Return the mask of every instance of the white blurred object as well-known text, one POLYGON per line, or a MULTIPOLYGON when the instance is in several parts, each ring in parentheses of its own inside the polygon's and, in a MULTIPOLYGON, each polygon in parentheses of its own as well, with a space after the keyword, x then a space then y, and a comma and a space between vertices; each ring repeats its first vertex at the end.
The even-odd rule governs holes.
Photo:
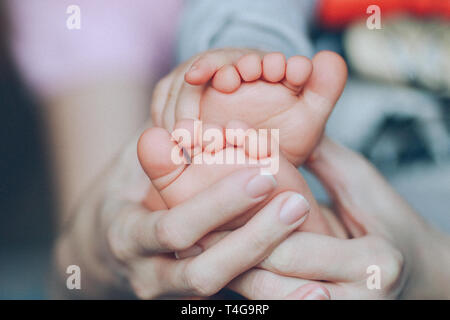
POLYGON ((386 118, 394 116, 412 119, 420 126, 421 136, 431 153, 434 160, 440 162, 450 157, 450 138, 445 126, 439 103, 434 97, 422 91, 402 86, 395 86, 357 79, 350 79, 327 125, 327 134, 334 139, 356 150, 360 151, 364 149, 365 145, 380 125, 386 118))
POLYGON ((405 84, 410 83, 417 84, 444 96, 450 97, 450 24, 444 21, 436 20, 428 21, 405 17, 387 19, 383 24, 383 28, 379 30, 369 30, 363 22, 349 27, 344 36, 344 45, 350 66, 357 72, 366 77, 405 84))

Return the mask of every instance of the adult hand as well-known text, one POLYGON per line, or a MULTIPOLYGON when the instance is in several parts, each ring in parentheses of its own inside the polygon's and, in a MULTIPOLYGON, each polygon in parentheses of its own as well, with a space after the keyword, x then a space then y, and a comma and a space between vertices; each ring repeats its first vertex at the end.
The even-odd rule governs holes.
POLYGON ((260 269, 253 269, 234 280, 229 286, 246 297, 253 299, 384 299, 407 298, 450 298, 450 244, 449 238, 427 225, 366 160, 353 152, 325 138, 309 161, 309 167, 327 188, 334 201, 335 209, 348 229, 352 239, 339 239, 311 233, 295 232, 273 251, 271 255, 260 264, 260 269), (380 287, 376 289, 376 281, 371 284, 366 283, 369 278, 379 271, 380 287))
POLYGON ((304 198, 292 192, 285 192, 277 196, 255 215, 251 221, 244 226, 228 234, 213 246, 203 251, 201 247, 193 245, 217 227, 233 219, 266 198, 275 186, 275 182, 267 176, 259 175, 259 170, 254 168, 235 172, 201 193, 174 208, 158 210, 151 212, 140 205, 130 203, 122 208, 121 212, 106 220, 107 242, 111 250, 112 267, 122 266, 116 269, 139 298, 148 299, 164 296, 209 296, 215 294, 234 278, 259 263, 282 241, 305 220, 309 207, 304 198), (179 258, 194 255, 180 260, 175 257, 174 251, 181 251, 179 258), (189 248, 190 252, 182 251, 189 248))

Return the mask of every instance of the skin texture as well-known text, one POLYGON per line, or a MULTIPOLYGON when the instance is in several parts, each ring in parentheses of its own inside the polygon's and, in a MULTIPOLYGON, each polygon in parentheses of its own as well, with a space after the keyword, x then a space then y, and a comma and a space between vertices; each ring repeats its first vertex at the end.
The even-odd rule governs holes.
MULTIPOLYGON (((222 254, 214 255, 207 255, 209 261, 225 268, 223 273, 218 273, 215 278, 209 279, 206 291, 194 276, 202 271, 208 264, 194 264, 195 267, 187 267, 186 260, 181 264, 176 263, 175 257, 167 252, 182 251, 205 237, 218 224, 196 216, 203 205, 211 218, 218 215, 217 203, 232 203, 245 208, 245 198, 241 201, 231 192, 218 192, 213 186, 199 193, 190 201, 186 201, 169 210, 159 194, 152 185, 148 186, 148 182, 137 161, 135 150, 135 139, 92 188, 91 192, 82 201, 83 205, 77 208, 59 240, 56 249, 56 264, 61 275, 61 279, 65 279, 65 266, 75 263, 82 268, 87 279, 83 297, 100 297, 129 294, 148 299, 168 295, 184 296, 187 294, 204 295, 220 289, 233 278, 256 265, 273 250, 274 246, 287 237, 286 232, 280 232, 271 237, 260 238, 254 235, 264 235, 268 233, 264 229, 265 221, 250 224, 236 230, 240 236, 235 238, 228 244, 230 248, 237 248, 243 243, 252 245, 256 242, 258 250, 252 250, 248 247, 241 247, 245 258, 242 262, 231 259, 222 262, 222 254), (203 226, 202 232, 186 229, 184 224, 173 224, 180 218, 167 220, 168 213, 181 206, 184 215, 188 221, 200 221, 203 226), (154 228, 161 230, 169 229, 175 234, 188 231, 188 236, 184 242, 171 243, 175 237, 164 237, 164 232, 148 232, 154 228), (156 234, 152 242, 139 236, 144 225, 145 234, 156 234), (145 223, 150 215, 153 223, 145 223), (99 232, 103 240, 97 242, 99 232), (141 193, 147 189, 146 197, 141 193)), ((208 53, 212 61, 199 60, 200 64, 204 63, 206 67, 188 75, 185 73, 199 57, 195 57, 180 67, 158 84, 153 96, 152 115, 155 121, 172 118, 171 112, 175 112, 180 118, 188 118, 189 112, 195 112, 193 106, 198 106, 201 97, 192 93, 201 93, 206 86, 201 84, 205 79, 205 75, 211 78, 220 67, 235 62, 250 50, 220 50, 208 53), (192 86, 184 81, 184 76, 199 85, 192 86), (178 108, 178 102, 182 102, 183 108, 178 108)), ((223 190, 235 190, 239 184, 234 180, 233 175, 228 175, 218 182, 229 186, 223 190)), ((236 209, 225 207, 225 212, 219 215, 237 218, 236 209)), ((281 197, 287 192, 282 192, 270 201, 285 201, 281 197)), ((277 210, 271 209, 272 214, 277 215, 277 210)), ((241 209, 241 215, 248 209, 241 209)), ((264 201, 264 196, 256 202, 264 201)), ((252 202, 251 206, 258 204, 252 202)))
MULTIPOLYGON (((288 225, 280 220, 280 213, 284 204, 294 192, 284 192, 278 195, 256 214, 252 222, 230 233, 218 241, 213 248, 205 249, 194 257, 177 260, 173 252, 189 248, 213 230, 220 224, 237 216, 266 198, 271 189, 255 198, 248 193, 246 186, 259 173, 258 169, 243 169, 226 177, 194 197, 171 209, 164 208, 164 202, 152 201, 155 209, 149 210, 142 205, 141 184, 145 176, 136 162, 135 141, 129 145, 111 171, 112 175, 107 175, 84 202, 70 228, 58 242, 56 258, 63 279, 65 279, 65 267, 69 262, 78 264, 84 272, 84 297, 104 297, 116 292, 121 294, 130 293, 143 299, 173 296, 209 296, 220 290, 235 277, 261 262, 274 248, 303 223, 305 219, 299 219, 288 225), (214 274, 208 275, 205 270, 214 270, 214 274), (98 235, 99 229, 103 235, 100 242, 98 235), (222 202, 234 205, 217 206, 222 202), (111 184, 120 187, 111 189, 111 184)), ((308 211, 301 211, 300 216, 308 215, 308 211)))
MULTIPOLYGON (((147 299, 168 296, 210 295, 227 285, 248 298, 297 299, 322 299, 328 295, 333 299, 352 297, 363 298, 368 296, 367 288, 361 287, 361 276, 347 263, 349 259, 365 271, 367 257, 374 257, 389 280, 382 291, 371 292, 371 297, 381 298, 396 297, 449 298, 448 286, 440 285, 449 282, 448 266, 450 266, 449 239, 423 223, 372 167, 358 157, 354 158, 336 148, 321 149, 329 152, 313 154, 310 159, 311 168, 329 188, 342 219, 357 239, 345 240, 302 232, 295 232, 299 225, 288 226, 277 223, 282 205, 291 194, 284 192, 276 197, 243 228, 232 231, 209 232, 220 223, 234 219, 242 212, 264 200, 263 195, 256 200, 246 195, 246 185, 259 172, 246 169, 225 177, 211 187, 172 209, 168 209, 140 166, 136 154, 137 135, 120 153, 120 157, 108 168, 82 200, 57 242, 55 260, 60 276, 59 288, 65 288, 66 267, 71 264, 78 264, 83 271, 83 289, 80 293, 83 298, 103 298, 129 295, 147 299), (191 248, 194 243, 199 244, 201 253, 191 252, 178 261, 172 252, 191 248), (284 257, 293 257, 309 264, 302 270, 299 263, 286 271, 284 257), (344 289, 340 291, 313 280, 326 279, 344 289), (350 253, 329 263, 326 259, 341 251, 350 253), (419 230, 421 243, 417 244, 417 237, 402 230, 419 230), (196 221, 196 227, 186 228, 186 223, 196 221), (181 239, 163 231, 171 230, 172 234, 183 234, 181 239), (218 206, 217 203, 233 203, 233 206, 218 206), (203 277, 205 270, 218 270, 203 277), (215 250, 213 244, 224 240, 215 250), (345 277, 346 281, 338 280, 335 276, 345 277), (340 268, 338 275, 334 269, 337 264, 340 268), (378 252, 372 256, 361 253, 378 252), (233 258, 235 254, 242 258, 238 260, 233 258), (401 278, 408 281, 394 281, 401 278)), ((184 73, 199 57, 195 57, 159 83, 154 97, 152 113, 156 121, 161 121, 165 114, 183 118, 195 110, 191 107, 199 96, 191 93, 203 91, 205 87, 188 85, 184 82, 184 73), (183 81, 173 82, 177 78, 183 81)), ((245 53, 225 51, 208 52, 210 57, 217 56, 216 62, 208 65, 209 78, 223 65, 234 62, 245 53)), ((186 78, 201 82, 205 75, 201 69, 186 78)))
POLYGON ((312 172, 320 179, 331 195, 337 212, 350 232, 352 239, 340 239, 314 234, 296 232, 274 250, 270 256, 262 262, 259 269, 252 270, 234 280, 229 286, 250 299, 297 297, 311 286, 318 286, 332 299, 448 299, 450 295, 449 287, 441 285, 450 280, 448 269, 450 262, 449 237, 432 228, 422 220, 365 159, 351 151, 325 138, 310 159, 308 164, 312 172), (369 265, 376 265, 380 268, 381 286, 379 290, 369 290, 366 285, 366 281, 369 276, 366 271, 369 265))
MULTIPOLYGON (((301 164, 312 150, 321 136, 327 119, 344 86, 346 77, 346 67, 342 59, 332 52, 322 52, 316 55, 312 61, 299 55, 291 58, 287 61, 282 53, 256 53, 243 54, 238 58, 233 56, 231 63, 220 65, 223 60, 216 60, 210 55, 200 56, 186 72, 184 77, 186 82, 197 87, 185 87, 184 96, 176 100, 182 103, 187 95, 195 96, 199 93, 190 89, 197 89, 212 77, 211 86, 203 87, 199 99, 200 103, 195 112, 205 125, 226 126, 235 119, 245 121, 252 127, 259 129, 280 129, 280 148, 286 158, 295 165, 301 164), (336 76, 330 78, 324 75, 335 70, 336 76), (303 139, 298 143, 298 136, 303 139)), ((190 165, 183 168, 174 166, 169 155, 173 145, 168 134, 164 135, 160 130, 150 129, 144 133, 138 146, 138 153, 142 166, 151 179, 160 178, 166 180, 162 187, 160 183, 155 185, 169 208, 186 200, 238 167, 231 165, 190 165)), ((310 217, 301 230, 331 234, 331 230, 322 216, 312 196, 308 191, 304 180, 294 166, 290 166, 282 155, 280 172, 275 176, 281 187, 273 192, 273 196, 284 190, 293 190, 304 195, 312 205, 310 217)), ((182 120, 175 123, 177 110, 190 108, 185 106, 175 106, 166 100, 166 107, 161 107, 163 99, 152 106, 161 115, 160 122, 170 129, 177 127, 182 120)), ((260 208, 258 207, 230 225, 226 225, 224 229, 239 227, 260 208)), ((179 81, 171 79, 173 84, 179 81)))
POLYGON ((145 299, 173 296, 181 297, 196 296, 209 296, 220 290, 235 277, 262 261, 274 247, 305 221, 299 220, 289 225, 282 222, 279 217, 283 205, 294 192, 283 192, 278 195, 256 214, 253 223, 239 229, 223 239, 223 244, 213 250, 209 249, 194 258, 178 260, 172 252, 190 247, 222 223, 231 220, 266 199, 272 188, 268 189, 257 198, 247 195, 246 186, 252 178, 259 175, 259 169, 243 169, 222 179, 194 197, 169 210, 155 189, 148 181, 137 160, 136 149, 137 137, 122 150, 121 155, 97 182, 69 222, 58 240, 55 250, 55 262, 61 280, 56 289, 62 297, 76 293, 76 298, 121 297, 133 296, 145 299), (66 266, 76 263, 83 271, 83 290, 76 292, 65 290, 66 266), (219 276, 204 278, 204 269, 218 271, 219 276), (144 206, 146 193, 152 195, 149 206, 144 206), (218 206, 221 201, 235 205, 218 206), (189 223, 194 223, 193 227, 186 228, 189 223), (182 234, 182 238, 173 236, 182 234))
MULTIPOLYGON (((288 160, 296 166, 302 165, 319 140, 323 132, 326 121, 342 91, 346 80, 346 68, 342 58, 331 52, 320 52, 312 60, 299 56, 292 57, 287 62, 281 53, 269 53, 258 61, 251 61, 255 66, 246 65, 246 69, 258 70, 258 65, 262 63, 262 78, 249 82, 243 82, 239 88, 231 94, 214 87, 206 89, 200 103, 200 119, 209 123, 224 125, 231 120, 238 120, 245 121, 249 126, 257 129, 264 128, 280 129, 280 149, 288 160), (336 74, 335 78, 324 75, 329 73, 336 74), (301 143, 297 142, 300 137, 301 143)), ((244 56, 235 66, 237 70, 245 64, 241 61, 248 57, 244 56)), ((220 76, 220 69, 214 78, 220 76)))
POLYGON ((160 208, 149 210, 142 206, 142 184, 148 183, 137 162, 134 139, 122 153, 121 157, 92 190, 76 213, 72 222, 61 236, 56 249, 56 262, 61 275, 60 287, 65 287, 65 269, 68 264, 78 264, 83 270, 82 298, 95 298, 116 297, 131 294, 146 299, 169 296, 209 295, 218 290, 231 280, 228 287, 251 299, 324 299, 323 291, 332 299, 449 298, 448 286, 441 286, 449 281, 450 251, 450 239, 424 223, 412 209, 404 202, 366 161, 352 152, 333 144, 320 144, 319 152, 312 155, 310 165, 312 170, 329 190, 336 208, 344 221, 358 221, 361 229, 347 225, 356 239, 345 240, 316 234, 295 231, 298 226, 282 227, 273 236, 267 237, 266 221, 271 223, 269 230, 273 230, 272 219, 278 215, 277 204, 272 201, 271 213, 265 213, 263 219, 252 219, 253 223, 234 231, 208 232, 216 227, 218 215, 226 220, 235 218, 240 211, 263 200, 245 197, 245 184, 259 172, 246 169, 223 179, 219 183, 173 210, 164 209, 164 202, 159 202, 160 208), (378 264, 382 271, 382 290, 369 290, 364 286, 367 275, 365 271, 368 264, 378 264), (191 246, 194 242, 200 244, 200 252, 190 252, 179 262, 169 252, 191 246), (235 237, 227 237, 226 246, 233 249, 230 255, 242 255, 242 260, 231 259, 222 246, 204 256, 221 240, 234 233, 235 237), (184 241, 179 242, 169 235, 151 232, 157 225, 169 229, 175 234, 183 234, 184 241), (208 281, 202 282, 201 273, 219 267, 220 271, 208 276, 208 281), (413 234, 401 230, 417 230, 421 235, 420 240, 413 234), (186 228, 186 224, 193 221, 197 227, 186 228), (221 201, 235 206, 217 206, 221 201), (314 280, 328 280, 324 284, 314 280))
POLYGON ((183 119, 200 119, 206 123, 224 126, 232 120, 244 121, 251 127, 257 129, 267 128, 280 129, 280 148, 287 160, 297 166, 302 164, 317 144, 323 132, 326 121, 331 113, 336 102, 343 90, 347 76, 346 64, 338 54, 327 51, 320 52, 311 60, 301 56, 294 56, 286 61, 281 53, 265 53, 257 51, 249 53, 229 49, 219 54, 226 54, 227 59, 212 52, 206 53, 195 58, 194 62, 186 62, 187 66, 182 65, 161 81, 156 93, 159 97, 152 103, 152 114, 156 125, 163 127, 171 132, 177 122, 183 119), (303 143, 297 143, 300 136, 303 143), (184 76, 185 82, 179 79, 184 76))
MULTIPOLYGON (((206 189, 230 174, 249 165, 231 164, 204 164, 175 165, 171 158, 172 149, 177 147, 166 130, 159 128, 152 128, 145 131, 138 142, 138 155, 142 166, 147 175, 152 178, 152 182, 169 208, 173 207, 193 197, 201 191, 206 189)), ((237 219, 221 227, 221 229, 234 229, 241 226, 278 194, 285 191, 294 191, 303 195, 311 205, 311 209, 308 219, 302 226, 302 230, 327 234, 331 234, 331 230, 323 217, 317 204, 306 183, 298 170, 281 156, 279 172, 274 177, 278 185, 267 198, 267 199, 245 213, 237 219)), ((247 162, 249 157, 242 148, 227 146, 226 148, 216 152, 216 156, 222 154, 228 149, 234 149, 245 157, 247 162)), ((206 150, 192 158, 192 161, 201 156, 206 156, 206 150)))

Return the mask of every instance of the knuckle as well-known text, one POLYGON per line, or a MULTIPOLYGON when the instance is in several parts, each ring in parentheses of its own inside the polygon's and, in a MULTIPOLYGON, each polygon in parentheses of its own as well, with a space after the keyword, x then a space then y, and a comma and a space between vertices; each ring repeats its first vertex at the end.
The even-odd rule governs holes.
POLYGON ((158 297, 158 292, 151 286, 143 285, 143 281, 130 280, 130 285, 134 293, 138 299, 143 300, 150 300, 158 297))
POLYGON ((249 241, 249 244, 251 248, 252 252, 264 252, 267 248, 267 243, 268 239, 267 239, 262 235, 253 235, 255 236, 248 237, 249 241))
POLYGON ((403 273, 404 265, 404 257, 402 253, 398 250, 394 248, 390 248, 386 255, 384 266, 386 275, 385 276, 388 284, 396 284, 401 277, 403 273))
POLYGON ((250 288, 250 292, 252 299, 265 299, 273 297, 278 296, 279 288, 280 288, 279 281, 275 279, 275 277, 270 273, 266 272, 257 272, 254 277, 250 288))
POLYGON ((397 249, 392 246, 386 239, 382 238, 377 238, 372 240, 372 252, 373 252, 376 264, 380 267, 381 271, 383 285, 380 293, 382 296, 386 296, 393 291, 395 287, 401 279, 403 274, 405 262, 403 254, 397 249))
POLYGON ((191 244, 182 239, 177 231, 169 224, 167 219, 161 218, 156 222, 155 227, 155 232, 156 238, 161 247, 171 250, 176 251, 187 249, 191 244))
POLYGON ((202 272, 200 268, 196 268, 191 264, 186 268, 185 275, 185 282, 187 283, 187 287, 196 295, 204 297, 210 296, 214 294, 221 289, 209 278, 205 272, 202 272))
POLYGON ((272 270, 277 273, 289 273, 293 270, 294 266, 293 252, 289 248, 283 244, 282 244, 277 248, 264 260, 264 264, 272 270))

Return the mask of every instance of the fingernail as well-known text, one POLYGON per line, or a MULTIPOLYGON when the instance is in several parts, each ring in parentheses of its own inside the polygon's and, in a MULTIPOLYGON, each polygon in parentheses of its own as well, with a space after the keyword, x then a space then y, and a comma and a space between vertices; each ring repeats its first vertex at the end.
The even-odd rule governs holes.
POLYGON ((304 298, 304 300, 330 300, 330 298, 328 294, 321 288, 319 287, 314 290, 306 295, 304 298))
POLYGON ((290 225, 301 220, 306 218, 306 214, 310 211, 310 206, 306 199, 302 195, 298 194, 294 194, 288 198, 288 199, 283 205, 280 211, 280 218, 281 222, 286 223, 284 224, 290 225))
POLYGON ((200 246, 196 245, 193 246, 185 250, 177 252, 175 252, 175 255, 176 259, 182 259, 194 256, 196 256, 203 252, 203 250, 200 246))
POLYGON ((266 195, 274 189, 277 183, 276 182, 275 178, 271 175, 257 175, 251 179, 248 183, 246 187, 246 191, 248 195, 252 198, 258 198, 262 196, 266 195))

